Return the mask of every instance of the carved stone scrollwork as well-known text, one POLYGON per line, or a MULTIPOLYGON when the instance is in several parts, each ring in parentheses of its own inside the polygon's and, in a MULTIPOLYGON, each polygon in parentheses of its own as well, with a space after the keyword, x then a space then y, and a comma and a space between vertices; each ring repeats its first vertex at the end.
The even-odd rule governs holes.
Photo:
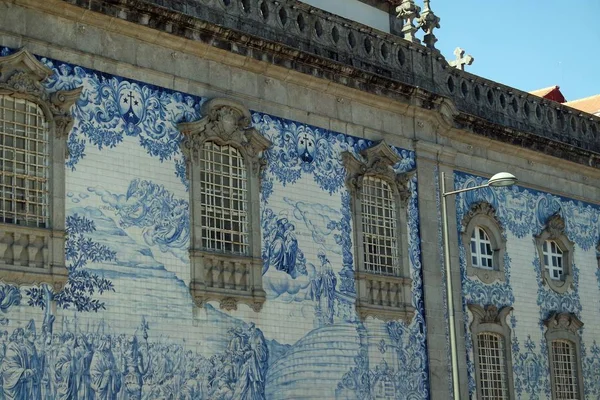
POLYGON ((403 27, 401 31, 404 39, 413 42, 418 43, 421 41, 416 38, 415 34, 419 29, 419 27, 415 26, 414 21, 420 17, 420 12, 421 10, 419 6, 415 5, 414 0, 402 0, 400 4, 396 7, 397 17, 403 21, 403 27))
POLYGON ((574 244, 565 234, 565 222, 559 212, 549 217, 544 228, 539 235, 535 237, 536 245, 538 252, 543 283, 559 294, 565 293, 572 288, 574 283, 573 278, 573 256, 574 244), (550 240, 556 242, 562 253, 562 266, 563 270, 561 279, 553 279, 544 264, 543 247, 544 243, 550 240))
POLYGON ((375 145, 362 151, 361 154, 364 160, 359 160, 351 152, 343 152, 342 159, 346 169, 346 183, 351 192, 355 194, 361 191, 362 179, 365 176, 376 176, 386 180, 401 199, 404 204, 411 194, 409 187, 410 180, 414 174, 415 170, 399 174, 393 170, 393 166, 401 161, 401 157, 388 145, 383 140, 375 145))
POLYGON ((562 331, 567 331, 576 334, 578 330, 582 328, 584 324, 573 314, 564 312, 566 313, 553 313, 549 318, 544 321, 544 325, 548 328, 548 332, 552 332, 557 330, 562 331))
MULTIPOLYGON (((250 112, 242 105, 232 100, 216 98, 204 103, 201 111, 204 116, 201 120, 194 122, 180 123, 178 128, 184 136, 181 145, 182 150, 187 159, 195 163, 199 162, 199 154, 205 141, 213 141, 220 145, 232 145, 240 152, 246 161, 249 171, 258 176, 261 168, 264 164, 260 154, 271 146, 271 142, 250 126, 251 120, 250 112)), ((189 177, 189 164, 188 166, 188 179, 189 177)))
POLYGON ((414 171, 398 173, 392 168, 402 159, 384 140, 362 151, 359 158, 349 152, 342 153, 342 160, 346 168, 346 182, 351 195, 351 201, 354 225, 354 235, 356 246, 357 271, 355 275, 357 299, 356 304, 356 311, 362 319, 370 316, 384 320, 403 320, 409 322, 414 314, 411 294, 412 282, 410 275, 408 256, 408 244, 406 222, 406 208, 411 195, 410 184, 414 171), (362 211, 361 204, 363 193, 363 182, 366 177, 372 177, 381 179, 386 183, 393 193, 393 201, 396 217, 394 228, 398 250, 398 275, 384 275, 372 273, 364 269, 363 265, 366 250, 363 244, 362 221, 362 211))
POLYGON ((495 222, 499 228, 502 228, 502 225, 496 214, 496 210, 494 208, 490 203, 486 202, 479 202, 472 205, 468 212, 466 213, 461 222, 461 232, 466 232, 469 223, 475 216, 480 215, 486 216, 495 222))
POLYGON ((218 301, 221 308, 228 311, 236 310, 239 303, 247 304, 256 312, 260 311, 267 295, 262 288, 262 276, 261 239, 259 217, 260 172, 265 163, 261 154, 271 146, 271 142, 251 127, 251 113, 243 105, 233 100, 217 98, 203 104, 201 112, 204 117, 200 121, 183 123, 178 126, 183 136, 181 148, 186 158, 187 174, 190 181, 190 205, 192 209, 192 239, 190 243, 191 274, 190 291, 197 306, 202 307, 206 301, 218 301), (202 221, 200 209, 201 175, 200 167, 203 147, 209 141, 221 146, 232 146, 241 154, 247 172, 247 208, 248 250, 247 254, 220 253, 203 249, 201 241, 202 221))
POLYGON ((440 18, 430 9, 430 0, 424 0, 424 10, 421 14, 418 21, 421 29, 425 32, 424 41, 427 47, 431 49, 435 49, 435 44, 437 41, 437 39, 433 32, 435 29, 440 29, 440 18))
POLYGON ((78 100, 81 94, 82 87, 66 91, 64 90, 49 94, 41 83, 54 73, 51 69, 40 63, 35 57, 25 50, 21 50, 13 54, 5 57, 0 57, 0 94, 10 95, 32 101, 40 106, 50 124, 54 123, 54 136, 59 139, 66 139, 72 127, 73 119, 70 110, 71 106, 78 100))
POLYGON ((502 326, 506 323, 506 318, 513 309, 512 307, 504 307, 500 309, 493 305, 486 305, 484 308, 476 304, 468 304, 468 309, 472 312, 474 317, 474 321, 478 321, 479 324, 496 324, 502 326))
POLYGON ((64 250, 65 243, 64 200, 65 195, 64 158, 68 156, 67 147, 67 138, 73 124, 73 120, 70 109, 80 96, 82 88, 48 93, 43 83, 55 72, 37 60, 35 56, 23 49, 0 59, 0 95, 20 99, 37 105, 43 114, 48 127, 48 148, 47 161, 49 168, 50 194, 51 199, 48 213, 52 226, 45 228, 33 228, 17 223, 0 223, 0 269, 3 282, 19 285, 34 285, 47 284, 57 291, 61 291, 68 279, 64 250))
POLYGON ((564 234, 565 224, 563 219, 560 214, 556 213, 549 218, 546 225, 546 230, 549 234, 548 239, 554 240, 560 238, 564 234))

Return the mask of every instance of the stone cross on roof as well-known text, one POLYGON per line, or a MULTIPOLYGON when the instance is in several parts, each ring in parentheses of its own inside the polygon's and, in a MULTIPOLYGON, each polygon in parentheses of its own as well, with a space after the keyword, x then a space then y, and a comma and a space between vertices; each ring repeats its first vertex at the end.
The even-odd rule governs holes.
POLYGON ((471 55, 466 55, 465 57, 465 50, 459 47, 458 47, 454 50, 454 54, 456 58, 455 60, 449 62, 449 65, 453 67, 457 68, 461 70, 465 70, 465 65, 470 65, 473 63, 474 59, 471 55))

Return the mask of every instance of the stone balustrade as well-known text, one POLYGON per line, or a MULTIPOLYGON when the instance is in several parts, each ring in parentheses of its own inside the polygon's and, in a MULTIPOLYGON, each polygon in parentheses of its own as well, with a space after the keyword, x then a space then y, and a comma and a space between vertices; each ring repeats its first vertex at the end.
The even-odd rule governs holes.
POLYGON ((0 224, 0 281, 16 285, 30 285, 37 286, 41 284, 48 284, 56 291, 62 290, 68 279, 68 271, 65 266, 64 245, 64 232, 40 228, 34 228, 11 224, 0 224), (52 238, 63 239, 56 241, 52 238))
POLYGON ((363 318, 369 315, 373 315, 385 320, 390 319, 398 319, 411 320, 414 310, 411 303, 411 279, 407 278, 361 272, 358 275, 358 283, 360 286, 358 291, 357 308, 358 312, 363 318))
POLYGON ((410 41, 395 35, 385 33, 294 0, 148 0, 142 1, 124 0, 116 3, 103 0, 64 0, 76 5, 210 45, 234 53, 305 73, 364 91, 410 103, 423 109, 440 111, 442 102, 451 103, 452 107, 446 107, 447 121, 457 128, 466 129, 485 136, 591 166, 600 166, 600 141, 596 140, 600 127, 600 118, 469 73, 450 66, 445 58, 432 46, 422 46, 416 38, 410 41))
POLYGON ((48 244, 50 237, 50 232, 41 229, 33 231, 16 226, 2 224, 0 227, 0 262, 6 266, 34 268, 43 268, 46 264, 48 260, 48 244))
POLYGON ((195 301, 198 306, 202 306, 206 302, 212 300, 219 301, 221 308, 228 310, 237 309, 237 303, 245 303, 259 311, 265 299, 265 293, 255 281, 261 277, 262 267, 262 260, 257 258, 238 256, 234 257, 224 254, 205 251, 190 251, 193 268, 193 274, 190 289, 195 301))

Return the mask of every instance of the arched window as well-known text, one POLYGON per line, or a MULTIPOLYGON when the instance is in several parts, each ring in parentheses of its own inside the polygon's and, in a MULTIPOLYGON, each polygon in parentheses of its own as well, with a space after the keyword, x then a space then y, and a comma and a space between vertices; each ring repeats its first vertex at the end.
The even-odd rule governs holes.
POLYGON ((499 310, 494 306, 483 307, 470 303, 468 307, 474 317, 470 326, 473 342, 473 351, 477 389, 477 398, 481 400, 513 399, 513 389, 512 366, 510 349, 510 338, 511 332, 509 327, 506 323, 506 319, 513 307, 505 307, 499 310))
POLYGON ((481 202, 472 205, 468 213, 465 214, 461 224, 462 236, 462 242, 465 247, 466 253, 466 268, 468 276, 475 276, 484 283, 489 284, 495 281, 505 281, 504 260, 506 241, 502 233, 502 227, 496 215, 495 209, 488 202, 481 202))
POLYGON ((411 319, 414 311, 411 299, 411 283, 408 250, 407 217, 407 206, 411 193, 409 187, 410 173, 396 173, 393 168, 402 158, 389 146, 382 141, 362 151, 358 157, 350 152, 343 153, 342 157, 346 170, 346 181, 351 198, 356 267, 356 310, 361 317, 371 316, 385 320, 411 319))
POLYGON ((0 173, 0 212, 0 222, 17 224, 25 226, 46 227, 48 223, 48 126, 43 113, 37 104, 27 100, 5 95, 0 95, 0 160, 1 164, 0 173))
POLYGON ((67 154, 67 138, 73 123, 70 108, 80 96, 81 88, 48 93, 42 82, 52 75, 53 71, 41 63, 27 51, 22 50, 0 59, 0 268, 5 283, 37 285, 43 283, 51 285, 55 291, 61 290, 69 277, 65 264, 65 158, 67 154))
POLYGON ((553 399, 578 399, 583 398, 583 380, 581 364, 579 354, 581 354, 579 330, 583 327, 583 323, 573 314, 569 313, 554 313, 544 323, 547 328, 545 335, 547 343, 551 385, 553 399))
POLYGON ((246 169, 243 157, 235 147, 228 145, 219 145, 212 141, 206 141, 203 146, 200 164, 200 190, 201 194, 200 207, 202 215, 202 246, 205 250, 244 255, 248 254, 249 239, 248 224, 247 184, 246 169))
POLYGON ((272 143, 250 126, 251 114, 243 105, 231 100, 217 98, 203 103, 202 110, 203 118, 199 121, 179 124, 179 128, 183 135, 181 147, 187 162, 187 173, 190 184, 191 234, 190 248, 191 270, 190 291, 197 305, 202 306, 206 301, 215 300, 220 302, 220 307, 227 310, 236 309, 238 303, 248 304, 254 311, 259 311, 266 298, 266 294, 262 288, 262 270, 259 196, 260 190, 260 170, 262 154, 272 143))
POLYGON ((387 182, 379 178, 366 175, 363 179, 361 204, 362 210, 362 224, 364 260, 364 269, 372 273, 399 276, 400 272, 396 232, 397 228, 396 208, 392 191, 387 182))
POLYGON ((572 259, 573 255, 573 244, 567 237, 564 232, 565 222, 559 214, 555 214, 549 218, 544 228, 539 235, 535 237, 539 260, 540 260, 541 273, 544 283, 557 293, 564 293, 572 287, 573 283, 572 259))

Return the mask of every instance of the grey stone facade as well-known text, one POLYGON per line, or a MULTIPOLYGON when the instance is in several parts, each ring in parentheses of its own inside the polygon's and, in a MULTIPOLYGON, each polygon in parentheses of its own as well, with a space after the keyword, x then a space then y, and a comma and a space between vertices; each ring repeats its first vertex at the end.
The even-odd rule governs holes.
MULTIPOLYGON (((203 98, 232 98, 248 109, 360 138, 414 151, 419 185, 418 211, 427 348, 429 395, 432 399, 449 399, 447 320, 443 283, 438 180, 441 171, 452 177, 458 171, 484 177, 506 169, 516 175, 523 187, 597 205, 600 198, 600 118, 454 68, 434 47, 403 39, 402 26, 392 26, 392 34, 383 33, 293 0, 264 1, 182 0, 11 0, 0 3, 0 46, 26 49, 30 53, 203 98)), ((468 331, 472 319, 461 284, 461 250, 465 244, 458 233, 450 237, 453 274, 458 341, 461 399, 474 392, 469 357, 473 349, 468 331)), ((252 303, 259 311, 265 300, 261 284, 259 293, 244 293, 244 299, 236 299, 233 291, 217 289, 210 293, 199 285, 196 291, 199 304, 209 300, 231 300, 230 310, 242 303, 252 303)), ((521 262, 531 264, 539 249, 528 255, 524 245, 510 235, 506 251, 521 262)), ((253 281, 260 280, 259 240, 255 241, 250 268, 253 281)), ((527 310, 532 332, 548 316, 527 310)), ((450 207, 450 232, 461 231, 455 208, 450 207)), ((413 314, 403 291, 401 319, 413 314)), ((494 320, 500 332, 512 334, 505 320, 494 320)), ((600 298, 598 284, 589 286, 589 298, 600 298)), ((567 335, 550 333, 551 337, 575 337, 574 327, 567 335)), ((253 212, 258 213, 258 194, 253 193, 253 212)), ((515 293, 529 290, 512 281, 515 293)), ((260 229, 255 220, 251 232, 260 237, 260 229)), ((498 305, 502 319, 511 312, 498 305)), ((199 271, 201 254, 192 254, 199 271)), ((579 366, 580 387, 584 386, 584 373, 579 366)), ((410 287, 408 277, 400 286, 410 287)), ((597 323, 587 319, 586 327, 597 323)))

